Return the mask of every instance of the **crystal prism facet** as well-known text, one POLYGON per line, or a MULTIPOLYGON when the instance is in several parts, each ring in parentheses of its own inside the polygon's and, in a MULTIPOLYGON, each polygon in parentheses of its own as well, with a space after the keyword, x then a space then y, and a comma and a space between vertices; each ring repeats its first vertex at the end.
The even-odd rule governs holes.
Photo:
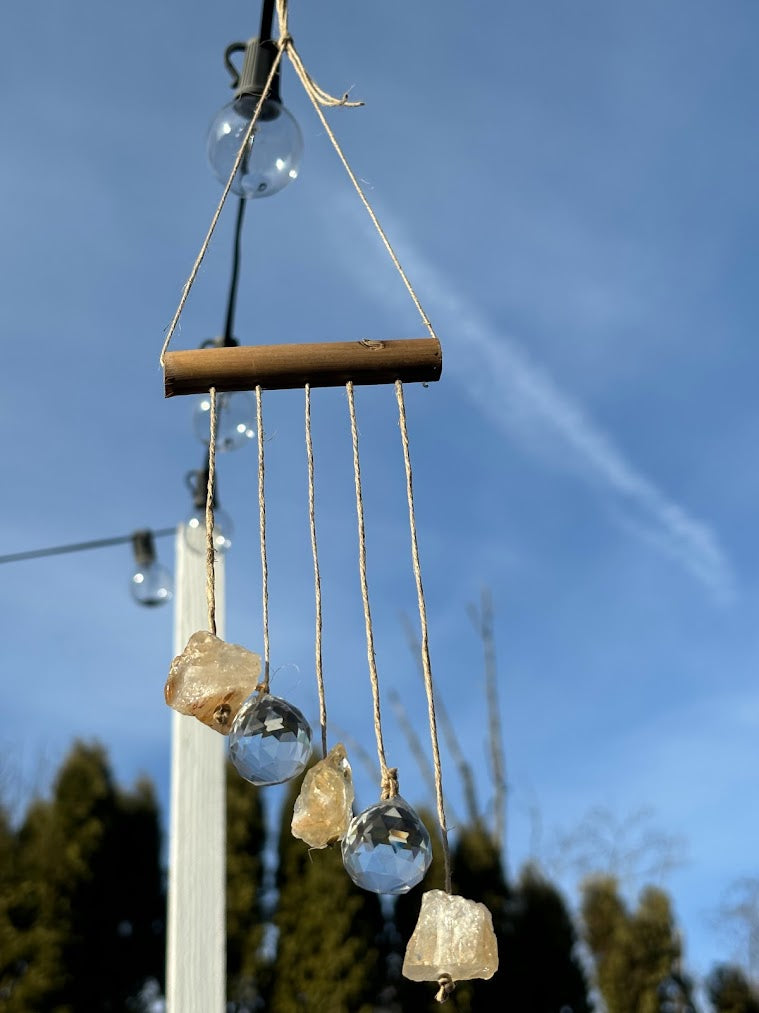
POLYGON ((298 797, 294 806, 291 828, 293 836, 302 840, 312 848, 321 849, 344 838, 351 820, 354 795, 351 769, 343 744, 336 744, 325 758, 316 763, 306 774, 298 797))
POLYGON ((299 710, 281 698, 265 693, 254 693, 243 704, 238 711, 229 736, 229 753, 231 761, 242 776, 255 785, 270 785, 285 782, 296 776, 305 769, 311 754, 311 728, 299 710))
POLYGON ((455 981, 475 978, 490 979, 498 968, 497 944, 490 912, 485 905, 437 889, 423 893, 421 908, 417 924, 407 946, 402 972, 405 977, 415 981, 435 981, 446 973, 455 981))
POLYGON ((173 660, 165 687, 165 697, 167 704, 180 713, 196 717, 206 725, 226 735, 239 708, 255 689, 261 672, 261 657, 239 645, 227 643, 207 631, 198 631, 191 636, 183 652, 173 660))
POLYGON ((349 875, 358 886, 377 893, 404 894, 423 879, 432 859, 432 850, 429 834, 414 810, 401 796, 397 796, 373 805, 352 820, 342 845, 343 862, 349 875))

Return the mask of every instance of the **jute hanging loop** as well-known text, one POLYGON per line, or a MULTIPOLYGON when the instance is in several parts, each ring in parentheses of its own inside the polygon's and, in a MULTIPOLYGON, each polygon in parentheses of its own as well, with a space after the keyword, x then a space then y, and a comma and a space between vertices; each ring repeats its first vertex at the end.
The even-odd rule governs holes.
POLYGON ((308 499, 309 527, 311 542, 314 576, 315 620, 315 666, 319 704, 320 726, 323 757, 327 756, 327 718, 322 659, 322 637, 323 629, 321 583, 318 549, 316 533, 315 504, 315 476, 311 422, 311 385, 305 384, 305 432, 308 478, 308 499))
POLYGON ((343 106, 355 108, 365 104, 361 101, 349 101, 347 92, 339 98, 335 97, 320 87, 307 71, 298 53, 292 36, 289 30, 289 12, 287 0, 277 0, 276 8, 279 24, 279 37, 277 44, 280 50, 286 52, 306 92, 314 102, 328 107, 343 106))
POLYGON ((351 381, 346 386, 352 441, 359 553, 359 572, 362 600, 364 613, 367 654, 373 705, 373 719, 381 781, 381 796, 383 800, 398 794, 397 770, 387 766, 383 739, 378 672, 377 668, 367 575, 365 525, 360 465, 358 428, 355 407, 354 389, 351 381))
POLYGON ((439 989, 435 997, 436 1001, 441 1004, 447 1001, 456 988, 456 984, 448 973, 445 973, 440 975, 437 981, 439 989))
POLYGON ((269 692, 270 676, 269 604, 268 575, 268 566, 266 542, 265 468, 264 437, 261 387, 255 387, 258 460, 258 486, 260 549, 262 577, 262 614, 264 659, 262 679, 256 689, 262 694, 269 692))
POLYGON ((405 286, 430 336, 437 341, 437 335, 379 220, 322 111, 322 106, 343 106, 353 108, 364 104, 360 102, 348 101, 346 93, 340 98, 331 95, 319 86, 309 74, 295 47, 289 28, 288 0, 276 0, 280 35, 271 69, 249 124, 205 238, 184 287, 176 310, 166 334, 160 356, 160 365, 164 366, 165 356, 177 327, 186 302, 208 248, 236 174, 241 165, 262 110, 283 57, 286 53, 306 93, 310 99, 317 115, 399 275, 405 286))

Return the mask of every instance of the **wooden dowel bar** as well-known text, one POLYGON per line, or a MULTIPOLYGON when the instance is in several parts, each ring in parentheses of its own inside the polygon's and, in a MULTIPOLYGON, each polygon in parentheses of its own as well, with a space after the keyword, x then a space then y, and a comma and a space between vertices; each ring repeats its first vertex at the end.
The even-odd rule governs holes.
POLYGON ((258 386, 270 390, 303 388, 307 383, 314 387, 342 386, 350 380, 359 385, 394 383, 398 379, 404 382, 433 382, 439 380, 442 370, 442 349, 436 338, 380 340, 342 342, 223 347, 167 352, 164 361, 165 397, 202 393, 214 387, 219 391, 249 390, 258 386))

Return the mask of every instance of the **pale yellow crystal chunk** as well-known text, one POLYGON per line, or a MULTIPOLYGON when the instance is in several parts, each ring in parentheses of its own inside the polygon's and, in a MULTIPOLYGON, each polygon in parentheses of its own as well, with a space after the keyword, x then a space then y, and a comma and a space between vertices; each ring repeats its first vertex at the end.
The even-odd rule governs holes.
POLYGON ((326 757, 315 764, 306 774, 294 808, 291 827, 293 836, 302 840, 312 848, 320 849, 343 839, 351 822, 354 793, 351 769, 344 746, 338 742, 329 752, 326 757))
POLYGON ((180 713, 198 718, 201 722, 225 735, 229 733, 233 719, 243 702, 254 692, 261 673, 261 657, 239 645, 227 643, 207 631, 198 631, 191 636, 183 652, 173 659, 164 692, 167 704, 180 713))
POLYGON ((454 981, 476 978, 490 979, 498 968, 497 944, 490 912, 485 905, 439 890, 432 890, 423 894, 421 908, 416 927, 407 946, 402 971, 404 976, 415 981, 437 981, 441 975, 449 975, 454 981))

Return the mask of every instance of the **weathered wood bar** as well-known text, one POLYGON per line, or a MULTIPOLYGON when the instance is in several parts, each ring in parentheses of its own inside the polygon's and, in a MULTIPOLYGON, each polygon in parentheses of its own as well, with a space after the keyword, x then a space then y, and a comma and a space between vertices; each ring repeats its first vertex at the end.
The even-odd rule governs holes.
POLYGON ((258 386, 268 390, 301 388, 307 383, 314 387, 342 386, 350 380, 357 385, 384 384, 400 380, 404 382, 433 382, 439 380, 442 370, 442 349, 436 338, 346 341, 345 342, 219 347, 167 352, 164 361, 165 396, 203 393, 213 387, 220 391, 250 390, 258 386))

